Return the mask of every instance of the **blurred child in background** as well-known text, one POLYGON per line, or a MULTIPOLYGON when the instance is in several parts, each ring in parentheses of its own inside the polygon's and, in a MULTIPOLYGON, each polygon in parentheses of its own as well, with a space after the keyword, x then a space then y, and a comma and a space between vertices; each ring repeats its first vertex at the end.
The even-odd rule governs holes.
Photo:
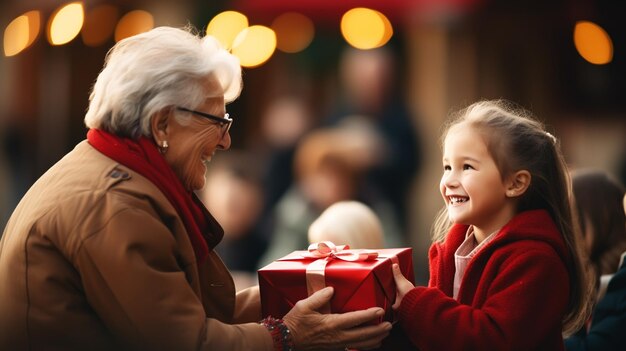
POLYGON ((337 75, 340 80, 340 88, 336 104, 326 122, 328 126, 338 126, 349 120, 355 121, 371 130, 371 137, 363 140, 363 147, 369 141, 369 147, 381 156, 375 159, 365 171, 363 181, 393 206, 403 237, 408 240, 408 221, 407 217, 408 195, 422 160, 416 117, 409 107, 406 98, 406 72, 403 68, 402 56, 388 46, 369 50, 362 50, 347 46, 340 57, 337 75))
POLYGON ((618 270, 621 253, 626 251, 626 218, 622 206, 622 200, 625 191, 624 186, 611 176, 605 172, 597 170, 579 170, 572 173, 573 192, 581 231, 588 254, 589 260, 593 266, 597 278, 598 294, 597 299, 602 297, 609 279, 618 270))
POLYGON ((566 350, 626 350, 626 280, 626 267, 623 262, 626 251, 626 199, 624 186, 605 172, 594 170, 573 171, 573 189, 580 225, 589 255, 589 260, 595 271, 597 278, 596 304, 590 325, 582 327, 576 334, 565 340, 566 350))
POLYGON ((342 201, 334 204, 327 208, 310 226, 308 232, 309 243, 325 241, 330 241, 337 245, 349 245, 350 249, 378 249, 384 247, 384 235, 381 223, 376 214, 366 205, 357 201, 342 201))
POLYGON ((259 225, 264 198, 258 168, 252 156, 242 151, 231 150, 228 155, 221 155, 212 162, 212 167, 207 171, 205 187, 199 191, 199 196, 207 208, 220 222, 224 230, 224 236, 222 242, 215 249, 231 272, 237 288, 242 289, 257 284, 256 270, 258 262, 268 244, 260 231, 259 225))
POLYGON ((295 250, 304 250, 309 246, 308 235, 309 226, 331 205, 340 201, 356 200, 368 205, 380 219, 387 244, 398 248, 398 242, 402 240, 396 215, 389 203, 364 187, 363 176, 372 155, 362 150, 361 136, 356 137, 357 129, 337 128, 318 129, 308 134, 298 145, 294 160, 295 181, 277 203, 272 213, 272 234, 266 251, 261 259, 260 266, 263 266, 295 250))

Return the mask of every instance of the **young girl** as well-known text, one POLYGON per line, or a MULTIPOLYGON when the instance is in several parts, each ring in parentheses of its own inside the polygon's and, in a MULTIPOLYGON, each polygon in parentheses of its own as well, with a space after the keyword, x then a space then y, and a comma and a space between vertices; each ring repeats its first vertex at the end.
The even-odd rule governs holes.
POLYGON ((398 294, 394 306, 399 312, 399 322, 413 344, 423 351, 436 350, 564 350, 562 332, 575 331, 586 319, 589 308, 589 293, 594 287, 581 263, 581 251, 571 213, 568 172, 555 137, 545 131, 542 125, 521 111, 516 111, 503 101, 485 101, 476 103, 461 111, 444 133, 443 154, 443 175, 439 186, 445 207, 435 226, 434 243, 429 250, 430 280, 428 287, 415 287, 404 278, 394 264, 394 272, 398 294))

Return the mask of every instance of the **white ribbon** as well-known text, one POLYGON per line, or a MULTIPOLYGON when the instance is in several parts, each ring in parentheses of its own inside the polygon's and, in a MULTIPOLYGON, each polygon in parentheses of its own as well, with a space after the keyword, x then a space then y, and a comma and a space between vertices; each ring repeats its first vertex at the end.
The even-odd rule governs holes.
MULTIPOLYGON (((306 258, 319 258, 308 265, 306 270, 307 292, 309 296, 315 292, 326 287, 325 278, 325 268, 328 262, 337 259, 353 262, 371 260, 378 258, 378 252, 371 250, 349 250, 349 245, 336 245, 328 240, 310 244, 308 248, 308 254, 301 255, 306 258)), ((319 311, 323 313, 330 313, 330 305, 328 304, 319 311)))
POLYGON ((308 255, 304 254, 301 256, 308 258, 335 258, 347 261, 364 261, 374 259, 378 257, 378 252, 374 250, 367 250, 363 249, 359 250, 349 250, 349 245, 336 245, 330 241, 324 241, 310 244, 308 248, 308 255))

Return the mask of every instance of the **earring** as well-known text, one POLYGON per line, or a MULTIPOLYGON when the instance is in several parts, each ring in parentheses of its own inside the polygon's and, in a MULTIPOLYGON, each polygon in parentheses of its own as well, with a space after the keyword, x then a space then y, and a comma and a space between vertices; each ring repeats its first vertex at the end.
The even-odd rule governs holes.
POLYGON ((167 150, 167 149, 169 146, 166 140, 163 140, 161 146, 160 148, 159 146, 159 150, 161 154, 164 154, 167 150))

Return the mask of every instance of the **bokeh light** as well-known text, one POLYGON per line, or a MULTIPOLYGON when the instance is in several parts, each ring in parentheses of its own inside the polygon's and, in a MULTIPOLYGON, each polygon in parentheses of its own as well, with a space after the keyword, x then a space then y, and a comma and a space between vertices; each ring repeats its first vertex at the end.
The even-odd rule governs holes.
POLYGON ((246 16, 236 11, 227 11, 219 13, 209 23, 206 30, 206 34, 214 37, 221 43, 223 47, 229 49, 233 47, 233 43, 238 34, 248 27, 249 23, 246 16))
POLYGON ((277 40, 277 48, 283 52, 292 53, 297 53, 307 48, 312 41, 315 33, 315 28, 312 20, 304 15, 294 12, 287 12, 275 18, 271 25, 271 27, 276 34, 277 40))
POLYGON ((126 14, 121 18, 116 27, 114 37, 116 42, 131 36, 146 32, 154 28, 154 18, 149 12, 142 10, 134 10, 126 14))
POLYGON ((104 44, 108 39, 112 37, 119 15, 119 11, 117 7, 107 4, 104 4, 97 6, 87 13, 85 17, 85 22, 81 33, 83 41, 85 45, 94 47, 104 44))
POLYGON ((360 49, 372 49, 386 44, 393 34, 393 29, 387 17, 378 11, 366 8, 355 8, 348 11, 342 16, 341 23, 341 31, 344 38, 351 46, 360 49))
POLYGON ((48 24, 48 41, 53 45, 63 45, 73 40, 80 32, 84 22, 84 12, 82 2, 74 2, 65 5, 56 10, 50 18, 48 24))
POLYGON ((597 24, 587 21, 578 21, 575 26, 574 31, 574 40, 575 46, 579 54, 587 61, 593 64, 601 65, 611 62, 613 57, 613 46, 611 38, 605 30, 597 24))
POLYGON ((384 45, 390 40, 393 35, 393 27, 389 19, 383 14, 377 11, 376 11, 379 16, 383 22, 384 26, 384 33, 378 46, 379 47, 384 45))
POLYGON ((239 58, 241 66, 246 67, 255 67, 260 65, 267 61, 272 55, 276 48, 276 36, 273 30, 267 27, 259 25, 255 25, 247 28, 238 34, 233 43, 232 53, 239 58))
POLYGON ((4 52, 5 56, 13 56, 18 54, 30 46, 38 36, 40 31, 40 15, 39 11, 29 11, 11 21, 4 30, 4 52))

